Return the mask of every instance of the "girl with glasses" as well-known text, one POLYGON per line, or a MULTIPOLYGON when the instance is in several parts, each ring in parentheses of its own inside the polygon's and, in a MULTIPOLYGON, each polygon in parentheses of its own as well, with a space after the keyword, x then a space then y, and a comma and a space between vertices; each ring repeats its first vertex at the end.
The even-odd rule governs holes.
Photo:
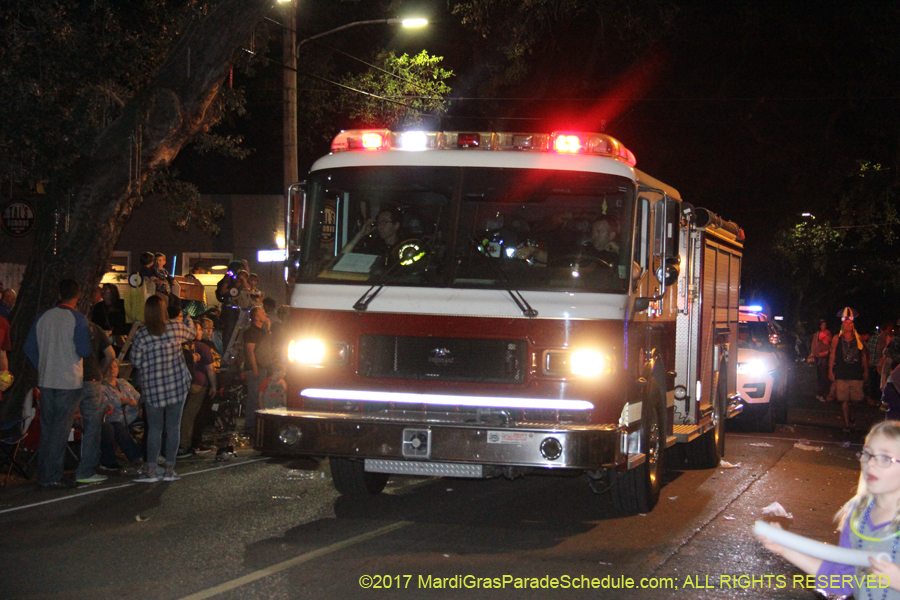
POLYGON ((835 516, 841 532, 839 546, 868 552, 885 553, 891 560, 869 558, 871 566, 865 569, 822 560, 783 546, 762 536, 758 536, 763 546, 787 560, 808 574, 817 576, 816 582, 839 583, 844 587, 828 587, 817 590, 828 597, 846 597, 852 594, 858 600, 900 600, 900 567, 897 563, 900 540, 900 421, 884 421, 873 426, 866 439, 863 450, 857 454, 861 464, 861 473, 856 495, 849 500, 835 516))

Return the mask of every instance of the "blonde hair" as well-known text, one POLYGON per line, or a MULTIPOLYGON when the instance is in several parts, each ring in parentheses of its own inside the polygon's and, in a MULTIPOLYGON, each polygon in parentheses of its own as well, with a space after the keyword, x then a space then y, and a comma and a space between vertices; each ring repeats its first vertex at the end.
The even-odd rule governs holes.
MULTIPOLYGON (((856 494, 835 514, 835 519, 838 523, 838 529, 842 530, 848 517, 858 530, 868 507, 874 499, 873 495, 869 493, 863 473, 861 470, 856 494)), ((875 424, 866 436, 865 444, 869 443, 875 436, 880 435, 895 443, 900 450, 900 421, 887 420, 875 424)), ((890 528, 894 529, 900 528, 900 504, 899 502, 890 528)))

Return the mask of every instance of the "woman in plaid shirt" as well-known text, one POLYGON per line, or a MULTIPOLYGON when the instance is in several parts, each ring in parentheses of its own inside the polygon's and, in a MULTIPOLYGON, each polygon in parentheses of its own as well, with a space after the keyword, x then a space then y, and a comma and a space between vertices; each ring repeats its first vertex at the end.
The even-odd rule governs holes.
POLYGON ((168 320, 166 303, 158 294, 147 298, 144 310, 144 325, 134 337, 130 356, 132 364, 140 371, 141 391, 149 426, 145 436, 147 456, 146 466, 133 482, 150 483, 161 481, 175 481, 181 478, 174 471, 180 435, 180 427, 182 412, 191 381, 191 376, 184 360, 182 344, 196 338, 196 329, 189 317, 185 315, 185 322, 168 320), (164 473, 159 473, 158 464, 163 428, 166 433, 166 446, 165 450, 166 468, 164 473))

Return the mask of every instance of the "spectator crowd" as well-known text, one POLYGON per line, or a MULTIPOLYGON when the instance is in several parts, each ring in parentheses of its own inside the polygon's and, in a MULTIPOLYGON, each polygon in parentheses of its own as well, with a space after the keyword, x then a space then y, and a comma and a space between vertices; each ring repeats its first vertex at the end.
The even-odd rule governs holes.
MULTIPOLYGON (((208 306, 206 296, 183 298, 181 287, 190 283, 168 274, 165 254, 146 252, 140 256, 140 269, 122 294, 118 285, 108 282, 93 290, 85 290, 72 278, 60 281, 56 305, 38 314, 21 349, 37 373, 37 388, 32 391, 37 403, 40 438, 36 457, 38 489, 51 490, 103 482, 112 474, 128 473, 136 483, 177 482, 176 461, 215 450, 207 442, 225 380, 243 381, 243 434, 253 434, 255 409, 286 406, 285 370, 280 358, 284 350, 278 303, 259 290, 259 278, 250 271, 246 261, 233 261, 216 287, 217 305, 208 306), (73 477, 64 475, 69 443, 75 433, 81 435, 73 477), (87 316, 76 309, 82 296, 90 293, 92 306, 87 316)), ((18 374, 9 373, 10 319, 17 292, 0 284, 0 402, 18 374)), ((196 278, 197 268, 187 278, 196 278)))
POLYGON ((816 398, 821 402, 840 402, 844 429, 849 432, 855 425, 853 405, 864 402, 872 406, 880 405, 888 420, 900 420, 900 339, 896 334, 900 321, 888 320, 871 329, 858 326, 859 313, 851 307, 845 307, 836 314, 840 321, 840 329, 833 334, 826 319, 819 319, 817 330, 810 339, 807 361, 817 368, 816 398))

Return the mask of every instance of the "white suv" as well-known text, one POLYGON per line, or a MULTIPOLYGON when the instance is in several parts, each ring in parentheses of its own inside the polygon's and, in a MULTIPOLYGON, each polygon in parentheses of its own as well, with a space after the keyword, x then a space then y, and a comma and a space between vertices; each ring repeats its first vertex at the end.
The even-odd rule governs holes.
POLYGON ((741 306, 739 316, 738 348, 737 355, 737 378, 738 390, 745 405, 744 413, 755 418, 761 430, 768 432, 773 432, 776 420, 784 422, 786 415, 786 394, 788 366, 778 348, 781 340, 777 329, 758 306, 741 306))

